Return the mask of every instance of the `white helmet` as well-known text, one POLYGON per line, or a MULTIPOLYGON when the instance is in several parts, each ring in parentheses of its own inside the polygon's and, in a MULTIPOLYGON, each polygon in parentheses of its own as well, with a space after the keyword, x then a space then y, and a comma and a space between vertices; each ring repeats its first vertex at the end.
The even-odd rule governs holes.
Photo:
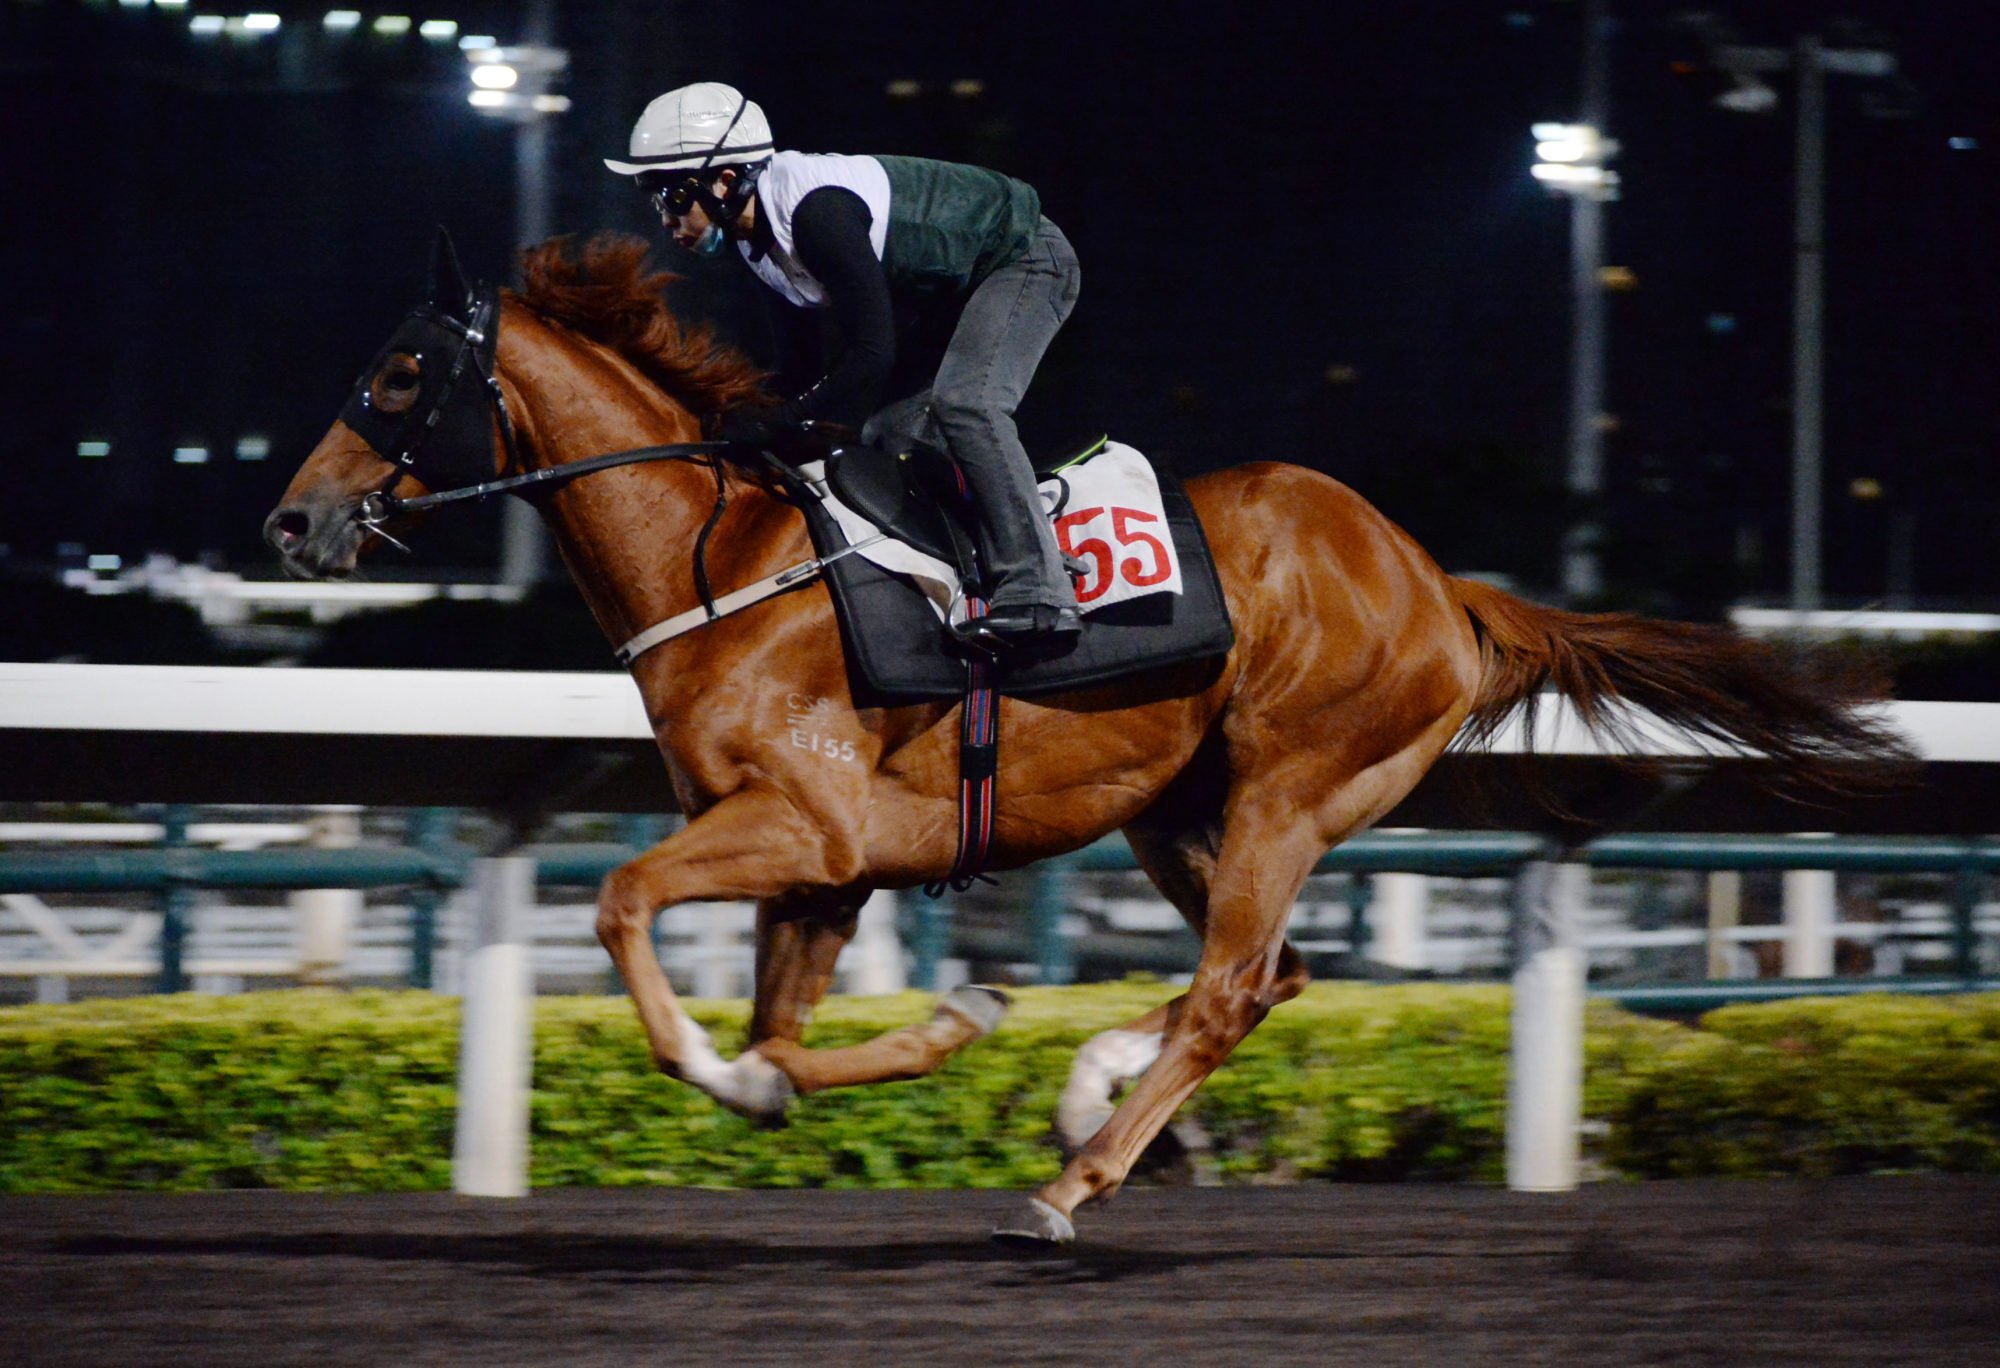
POLYGON ((764 161, 773 151, 772 133, 761 109, 725 83, 701 82, 670 91, 651 101, 633 127, 628 160, 605 159, 605 165, 614 172, 630 176, 663 171, 691 170, 764 161))

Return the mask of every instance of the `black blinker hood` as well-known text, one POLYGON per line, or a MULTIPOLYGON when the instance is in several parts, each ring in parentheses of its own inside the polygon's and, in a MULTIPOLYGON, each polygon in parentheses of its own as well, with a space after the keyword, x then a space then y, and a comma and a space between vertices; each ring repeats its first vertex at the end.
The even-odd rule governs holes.
POLYGON ((491 288, 467 286, 448 235, 441 227, 434 242, 429 303, 412 311, 359 377, 339 417, 383 459, 411 472, 433 493, 491 480, 495 470, 492 408, 484 391, 492 376, 499 324, 498 296, 491 288), (398 413, 385 413, 372 401, 371 384, 391 356, 401 353, 413 357, 419 370, 418 391, 410 407, 398 413))

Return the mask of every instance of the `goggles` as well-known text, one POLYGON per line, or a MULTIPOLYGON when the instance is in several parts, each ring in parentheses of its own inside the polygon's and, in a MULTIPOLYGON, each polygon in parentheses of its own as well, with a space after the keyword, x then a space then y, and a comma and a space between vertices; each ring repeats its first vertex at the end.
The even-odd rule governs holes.
POLYGON ((671 181, 657 182, 649 186, 642 183, 642 188, 648 192, 650 202, 655 212, 663 217, 683 218, 701 194, 702 187, 698 179, 690 176, 671 181))

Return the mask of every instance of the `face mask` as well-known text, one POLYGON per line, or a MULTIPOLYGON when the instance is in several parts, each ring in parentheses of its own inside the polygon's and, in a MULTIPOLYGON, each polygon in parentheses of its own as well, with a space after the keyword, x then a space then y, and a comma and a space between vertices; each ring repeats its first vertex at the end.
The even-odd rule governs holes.
POLYGON ((726 241, 725 236, 719 225, 711 224, 706 231, 692 246, 689 250, 698 257, 709 258, 713 257, 721 251, 726 241))

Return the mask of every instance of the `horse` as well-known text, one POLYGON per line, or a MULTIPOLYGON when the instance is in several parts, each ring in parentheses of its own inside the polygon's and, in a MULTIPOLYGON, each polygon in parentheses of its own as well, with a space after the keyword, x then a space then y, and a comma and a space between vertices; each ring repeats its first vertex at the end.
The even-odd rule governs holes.
MULTIPOLYGON (((1323 853, 1388 814, 1452 744, 1480 746, 1550 687, 1596 731, 1618 735, 1633 708, 1731 749, 1761 753, 1802 778, 1836 785, 1857 764, 1896 759, 1900 742, 1848 692, 1827 689, 1778 652, 1716 626, 1557 610, 1443 571, 1417 543, 1350 488, 1302 466, 1259 461, 1192 478, 1185 490, 1207 534, 1237 638, 1224 658, 1062 695, 999 702, 1003 749, 989 867, 1020 867, 1122 830, 1144 872, 1201 938, 1198 966, 1184 992, 1081 1048, 1056 1118, 1067 1161, 995 1234, 1020 1241, 1068 1242, 1078 1207, 1110 1198, 1175 1111, 1269 1012, 1303 991, 1308 971, 1284 934, 1294 897, 1323 853)), ((944 879, 958 854, 959 703, 857 706, 828 591, 814 582, 641 653, 629 667, 687 823, 603 880, 595 928, 631 996, 656 1066, 747 1117, 777 1124, 794 1097, 836 1087, 920 1077, 996 1026, 1007 1002, 996 990, 967 986, 942 997, 926 1021, 847 1048, 811 1049, 802 1035, 868 895, 944 879), (756 901, 755 1005, 744 1051, 727 1061, 678 1003, 649 935, 663 909, 692 900, 756 901), (797 747, 785 719, 807 698, 820 744, 797 747)), ((754 365, 671 313, 642 239, 601 235, 583 246, 559 238, 524 252, 522 288, 493 295, 489 318, 469 320, 454 259, 425 311, 464 338, 452 370, 393 341, 362 375, 349 406, 302 463, 265 528, 287 571, 306 577, 344 577, 387 532, 381 496, 421 497, 430 485, 363 434, 378 417, 430 415, 423 429, 459 473, 430 480, 463 486, 504 472, 553 472, 610 452, 696 441, 732 406, 767 401, 754 365), (474 377, 451 393, 472 352, 474 377)), ((802 513, 757 469, 701 455, 595 470, 534 499, 585 601, 612 644, 696 606, 716 586, 747 585, 811 555, 802 513)))

